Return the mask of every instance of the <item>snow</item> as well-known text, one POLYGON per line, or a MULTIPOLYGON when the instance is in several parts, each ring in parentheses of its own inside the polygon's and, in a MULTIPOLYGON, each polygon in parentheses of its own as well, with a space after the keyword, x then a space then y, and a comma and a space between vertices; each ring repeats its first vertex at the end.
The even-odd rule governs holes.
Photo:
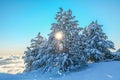
POLYGON ((120 80, 120 76, 119 76, 120 71, 119 67, 120 69, 120 61, 113 61, 109 62, 102 62, 98 63, 88 64, 88 66, 83 69, 78 70, 70 72, 65 73, 61 75, 53 73, 40 73, 40 71, 38 70, 30 72, 19 74, 10 74, 0 73, 0 80, 120 80))

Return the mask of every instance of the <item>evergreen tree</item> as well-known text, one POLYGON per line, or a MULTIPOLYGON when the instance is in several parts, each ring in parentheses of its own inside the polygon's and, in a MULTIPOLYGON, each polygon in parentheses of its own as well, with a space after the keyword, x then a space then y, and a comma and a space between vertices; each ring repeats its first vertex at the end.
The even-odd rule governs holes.
POLYGON ((113 57, 111 54, 111 53, 109 49, 114 49, 114 43, 111 41, 106 39, 108 39, 108 38, 105 33, 104 33, 102 29, 102 25, 100 25, 96 22, 98 21, 94 22, 92 22, 89 26, 85 27, 83 33, 85 35, 86 39, 86 45, 85 54, 86 52, 89 58, 88 60, 95 61, 95 62, 98 61, 106 59, 114 58, 113 57))
POLYGON ((114 60, 119 60, 120 62, 120 49, 118 49, 114 54, 114 60))
POLYGON ((119 49, 115 52, 120 52, 120 49, 119 49))
POLYGON ((31 43, 30 47, 27 47, 27 51, 25 51, 25 58, 24 59, 25 63, 26 67, 25 65, 26 69, 25 71, 31 71, 33 69, 33 65, 31 64, 36 60, 36 56, 40 53, 38 53, 41 46, 42 47, 43 46, 46 40, 40 35, 40 31, 37 36, 38 37, 34 37, 36 38, 31 40, 31 43))
POLYGON ((25 56, 24 58, 25 68, 25 72, 30 71, 31 71, 32 63, 34 59, 32 55, 31 56, 32 50, 28 47, 27 46, 27 51, 24 52, 25 56))
POLYGON ((72 16, 72 12, 71 10, 65 11, 64 12, 62 8, 60 8, 60 12, 57 13, 55 18, 57 21, 57 23, 53 23, 52 26, 51 30, 53 31, 49 34, 49 37, 47 43, 45 44, 48 44, 44 46, 44 50, 41 50, 40 54, 41 53, 38 57, 39 57, 39 60, 35 63, 38 64, 39 62, 39 68, 43 68, 41 69, 45 71, 50 71, 55 68, 56 70, 57 68, 59 72, 60 70, 60 72, 69 70, 74 69, 80 67, 81 67, 86 64, 86 58, 84 53, 83 52, 82 41, 81 43, 82 38, 80 34, 79 36, 79 32, 83 29, 79 27, 78 26, 78 21, 73 19, 75 19, 75 16, 72 16))

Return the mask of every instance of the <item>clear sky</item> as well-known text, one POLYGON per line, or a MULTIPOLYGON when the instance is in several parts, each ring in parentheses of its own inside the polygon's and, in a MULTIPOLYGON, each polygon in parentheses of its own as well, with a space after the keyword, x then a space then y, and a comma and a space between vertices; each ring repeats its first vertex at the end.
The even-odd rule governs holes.
POLYGON ((65 10, 70 9, 73 11, 73 15, 77 17, 75 18, 79 21, 80 27, 84 27, 88 25, 93 21, 98 20, 99 23, 103 25, 104 25, 103 28, 104 31, 107 35, 110 41, 111 39, 115 44, 116 48, 120 48, 120 0, 0 0, 0 56, 4 55, 19 54, 23 54, 26 47, 30 45, 30 40, 36 36, 38 32, 41 32, 42 35, 46 37, 50 33, 51 23, 55 22, 54 18, 57 11, 59 11, 59 7, 61 7, 65 10))

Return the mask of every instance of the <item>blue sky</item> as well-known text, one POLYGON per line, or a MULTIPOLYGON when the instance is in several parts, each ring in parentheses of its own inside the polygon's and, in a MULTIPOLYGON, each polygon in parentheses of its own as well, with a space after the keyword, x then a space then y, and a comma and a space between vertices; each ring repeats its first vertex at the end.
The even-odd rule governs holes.
POLYGON ((16 54, 23 54, 26 47, 30 45, 30 40, 36 36, 38 32, 41 32, 42 35, 46 37, 50 33, 51 23, 55 22, 54 18, 57 11, 59 11, 59 7, 61 7, 65 10, 70 9, 73 11, 73 15, 77 17, 75 18, 79 21, 80 27, 84 27, 88 25, 92 21, 98 20, 99 24, 105 25, 103 27, 104 32, 107 34, 107 35, 110 41, 111 39, 115 44, 116 48, 119 48, 120 46, 120 22, 120 0, 0 0, 0 57, 1 55, 16 54))

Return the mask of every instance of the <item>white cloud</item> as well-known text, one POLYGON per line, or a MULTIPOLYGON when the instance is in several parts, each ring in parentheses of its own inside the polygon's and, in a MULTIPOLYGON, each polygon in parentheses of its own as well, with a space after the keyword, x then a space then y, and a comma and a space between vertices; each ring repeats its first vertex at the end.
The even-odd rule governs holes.
POLYGON ((9 56, 11 57, 4 58, 4 57, 0 59, 0 72, 3 73, 9 73, 14 74, 23 72, 24 68, 24 62, 22 58, 17 56, 9 56))

